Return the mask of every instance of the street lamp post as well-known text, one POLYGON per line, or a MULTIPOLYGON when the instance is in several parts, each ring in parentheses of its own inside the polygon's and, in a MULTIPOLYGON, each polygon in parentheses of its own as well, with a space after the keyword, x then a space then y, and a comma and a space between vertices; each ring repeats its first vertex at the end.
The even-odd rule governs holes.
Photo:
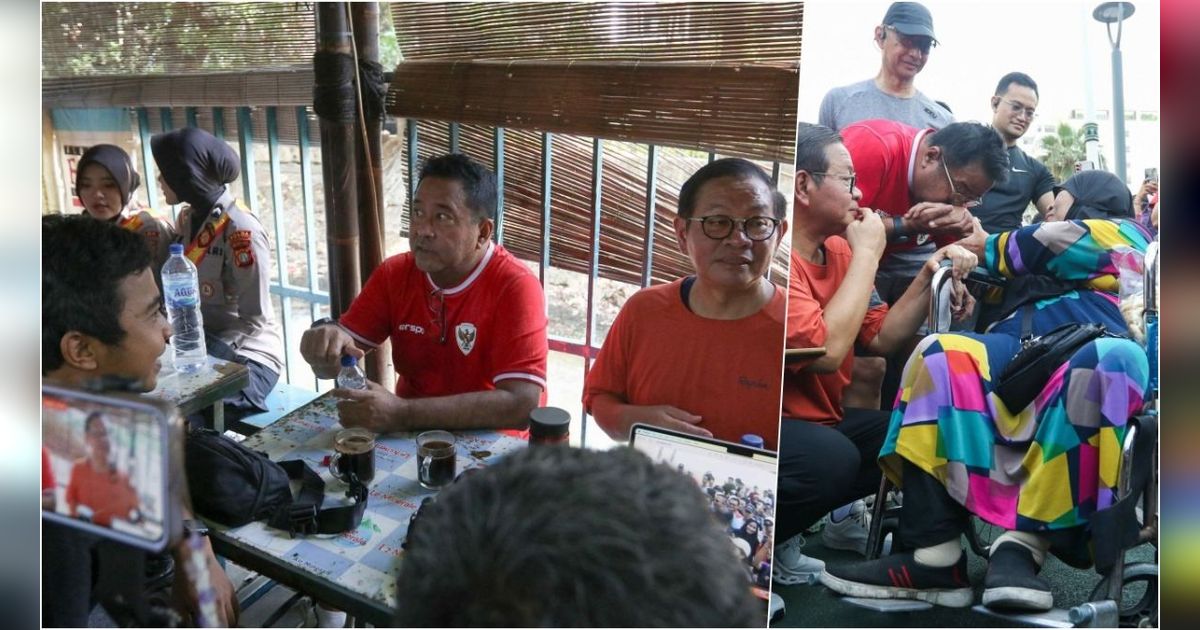
POLYGON ((1132 2, 1103 2, 1093 12, 1094 19, 1105 24, 1112 49, 1113 103, 1114 146, 1116 173, 1122 182, 1127 182, 1126 173, 1125 136, 1123 93, 1123 72, 1120 45, 1123 21, 1134 13, 1135 8, 1132 2), (1111 28, 1114 22, 1117 26, 1115 39, 1111 28))

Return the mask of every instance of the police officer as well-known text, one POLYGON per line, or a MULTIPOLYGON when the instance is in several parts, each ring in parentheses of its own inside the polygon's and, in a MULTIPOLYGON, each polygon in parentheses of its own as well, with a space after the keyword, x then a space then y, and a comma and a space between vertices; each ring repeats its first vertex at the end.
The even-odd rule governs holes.
POLYGON ((283 365, 283 349, 269 294, 270 252, 266 234, 259 220, 240 206, 226 186, 238 178, 240 167, 238 155, 227 143, 198 128, 185 128, 153 136, 150 147, 160 172, 159 179, 168 203, 187 203, 178 218, 179 240, 184 244, 185 254, 197 267, 202 310, 208 353, 215 357, 240 363, 249 368, 250 384, 238 394, 225 400, 227 418, 234 419, 266 410, 265 398, 277 381, 283 365))
POLYGON ((134 168, 130 156, 120 147, 109 144, 99 144, 91 147, 80 157, 76 169, 75 192, 83 206, 86 214, 96 219, 114 222, 119 226, 144 236, 151 253, 155 278, 159 279, 159 271, 167 258, 169 245, 176 237, 176 232, 169 222, 137 208, 132 196, 140 184, 140 177, 134 168))

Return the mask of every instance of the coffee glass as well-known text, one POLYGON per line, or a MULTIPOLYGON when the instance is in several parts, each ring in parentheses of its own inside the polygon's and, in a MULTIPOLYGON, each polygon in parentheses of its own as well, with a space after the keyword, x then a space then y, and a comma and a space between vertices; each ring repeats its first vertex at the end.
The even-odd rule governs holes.
POLYGON ((347 483, 351 483, 355 480, 367 485, 375 477, 375 436, 368 430, 360 428, 342 429, 337 433, 334 440, 334 455, 330 458, 329 465, 330 472, 337 478, 347 483))
POLYGON ((457 466, 456 457, 455 437, 452 433, 443 430, 421 432, 416 438, 418 462, 418 482, 427 489, 438 489, 454 481, 457 466))

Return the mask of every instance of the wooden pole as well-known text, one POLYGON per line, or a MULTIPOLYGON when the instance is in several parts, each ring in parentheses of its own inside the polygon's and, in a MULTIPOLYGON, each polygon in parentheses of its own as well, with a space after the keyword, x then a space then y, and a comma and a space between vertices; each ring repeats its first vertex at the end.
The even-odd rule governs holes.
MULTIPOLYGON (((359 147, 356 152, 357 167, 358 218, 361 237, 359 255, 363 279, 368 278, 383 260, 383 203, 381 135, 382 123, 381 117, 369 115, 365 102, 360 100, 358 111, 364 117, 357 121, 354 135, 359 147)), ((360 63, 379 63, 379 3, 374 2, 350 3, 355 49, 360 63)), ((364 367, 368 378, 385 386, 390 386, 392 373, 385 368, 390 359, 389 348, 382 348, 368 357, 364 367)), ((365 98, 365 89, 358 92, 365 98)))
MULTIPOLYGON (((323 182, 327 220, 331 305, 331 316, 338 317, 346 310, 361 288, 359 244, 355 124, 353 116, 326 116, 318 109, 320 124, 323 182)), ((317 18, 317 52, 353 56, 346 3, 320 2, 316 4, 317 18)), ((354 77, 351 73, 353 65, 349 63, 314 65, 314 81, 317 89, 352 89, 354 77)))

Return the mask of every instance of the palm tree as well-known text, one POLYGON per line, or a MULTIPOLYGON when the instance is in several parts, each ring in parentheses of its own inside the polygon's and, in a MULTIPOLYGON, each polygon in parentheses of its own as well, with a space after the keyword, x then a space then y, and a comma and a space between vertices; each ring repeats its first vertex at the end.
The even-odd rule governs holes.
POLYGON ((1086 159, 1086 151, 1082 129, 1075 129, 1064 122, 1059 124, 1054 134, 1045 136, 1041 140, 1043 155, 1038 158, 1051 172, 1057 181, 1061 182, 1070 177, 1074 172, 1075 162, 1086 159))

